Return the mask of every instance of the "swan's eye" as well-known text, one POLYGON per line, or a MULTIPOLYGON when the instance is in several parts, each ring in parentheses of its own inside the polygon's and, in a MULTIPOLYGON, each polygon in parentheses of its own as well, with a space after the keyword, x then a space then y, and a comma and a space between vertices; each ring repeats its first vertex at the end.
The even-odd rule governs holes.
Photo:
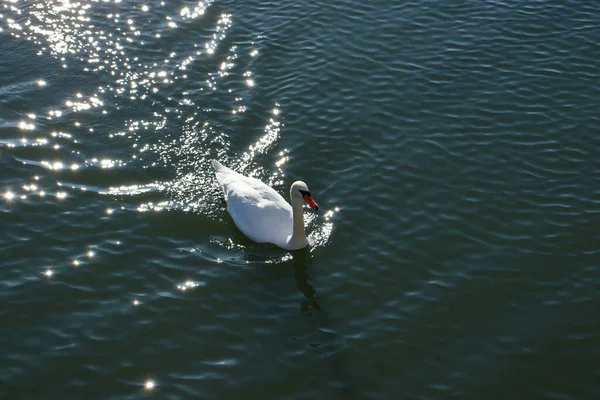
POLYGON ((306 196, 311 196, 311 195, 310 191, 306 191, 304 190, 298 189, 301 194, 303 197, 306 196))

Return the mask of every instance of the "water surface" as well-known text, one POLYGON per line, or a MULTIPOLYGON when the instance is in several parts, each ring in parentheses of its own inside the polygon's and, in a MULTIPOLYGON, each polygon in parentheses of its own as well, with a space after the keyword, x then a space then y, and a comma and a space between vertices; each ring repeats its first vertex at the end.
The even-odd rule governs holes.
POLYGON ((600 249, 600 120, 597 103, 600 96, 600 8, 595 2, 415 2, 169 1, 47 1, 0 1, 0 307, 3 359, 0 363, 0 394, 6 399, 137 398, 434 399, 592 399, 600 397, 598 297, 600 249), (251 242, 237 230, 226 209, 208 161, 214 158, 243 173, 257 177, 285 195, 294 179, 307 181, 322 210, 317 214, 305 210, 311 248, 292 253, 251 242))

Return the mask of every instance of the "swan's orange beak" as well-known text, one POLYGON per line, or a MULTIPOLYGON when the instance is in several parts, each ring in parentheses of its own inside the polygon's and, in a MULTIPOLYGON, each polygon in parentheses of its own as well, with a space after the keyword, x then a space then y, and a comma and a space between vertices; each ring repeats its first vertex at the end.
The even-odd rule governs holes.
POLYGON ((318 204, 315 202, 311 195, 305 194, 303 197, 304 201, 312 208, 315 210, 318 210, 319 208, 318 204))

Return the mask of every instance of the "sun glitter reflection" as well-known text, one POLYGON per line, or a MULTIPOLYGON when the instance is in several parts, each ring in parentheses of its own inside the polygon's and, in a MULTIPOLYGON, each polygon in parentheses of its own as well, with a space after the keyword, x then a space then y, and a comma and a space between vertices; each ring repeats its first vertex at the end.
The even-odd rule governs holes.
POLYGON ((155 388, 156 384, 153 380, 149 379, 144 384, 144 388, 149 391, 149 390, 153 390, 155 388))
MULTIPOLYGON (((316 226, 314 230, 308 235, 308 241, 312 244, 311 252, 315 249, 319 247, 325 246, 328 242, 333 230, 333 220, 339 212, 340 208, 336 206, 331 210, 324 213, 323 217, 325 220, 325 222, 316 226)), ((311 225, 316 222, 317 216, 313 213, 304 214, 309 225, 311 225)))
POLYGON ((203 286, 205 284, 201 282, 196 282, 189 280, 182 284, 177 286, 177 289, 181 291, 185 291, 199 286, 203 286))
POLYGON ((20 121, 18 124, 18 128, 24 130, 33 130, 35 129, 35 125, 32 123, 31 123, 24 121, 20 121))
MULTIPOLYGON (((204 109, 196 91, 214 90, 225 105, 230 104, 237 123, 252 104, 256 89, 262 85, 261 75, 252 71, 263 52, 260 43, 244 40, 238 35, 226 41, 235 19, 213 0, 200 0, 170 3, 165 1, 152 2, 145 0, 130 3, 120 0, 58 0, 31 2, 8 0, 0 14, 5 31, 16 37, 24 37, 39 46, 38 54, 49 53, 63 66, 98 73, 100 87, 87 89, 79 88, 62 94, 60 100, 45 109, 35 109, 37 116, 28 110, 12 124, 19 124, 18 135, 6 146, 56 148, 59 152, 39 151, 41 166, 47 171, 56 172, 61 178, 81 180, 98 173, 95 169, 113 170, 125 167, 130 163, 147 168, 176 166, 176 180, 156 184, 142 184, 124 188, 99 189, 102 194, 136 196, 147 192, 137 210, 157 212, 166 209, 193 210, 215 216, 213 203, 219 204, 221 197, 209 191, 215 178, 202 172, 200 165, 208 156, 232 154, 234 149, 226 129, 207 125, 221 110, 204 109), (169 98, 169 105, 160 105, 148 120, 118 122, 122 126, 105 133, 120 145, 125 141, 131 141, 133 150, 128 150, 122 161, 115 159, 82 159, 75 162, 65 154, 70 151, 81 156, 86 153, 76 138, 83 142, 81 131, 94 131, 86 123, 87 116, 102 117, 113 109, 117 110, 138 98, 156 101, 153 92, 159 91, 169 98), (176 118, 186 122, 182 129, 188 131, 184 136, 156 142, 151 132, 168 132, 176 118), (178 45, 177 38, 200 27, 210 36, 203 34, 184 47, 178 45), (48 124, 47 120, 58 121, 66 132, 50 132, 52 137, 40 138, 53 123, 48 124), (153 51, 172 39, 176 41, 163 53, 153 51), (198 87, 180 86, 193 77, 198 80, 198 87), (170 201, 153 200, 166 194, 170 201), (166 26, 181 30, 173 34, 166 26), (178 93, 183 87, 191 91, 178 93), (206 15, 206 21, 195 21, 206 15)), ((285 175, 281 169, 288 160, 287 151, 276 157, 274 171, 259 166, 258 155, 273 152, 282 132, 285 109, 276 105, 261 111, 269 122, 262 133, 252 139, 243 153, 237 155, 237 167, 283 190, 285 175)), ((53 188, 44 185, 42 190, 34 188, 26 192, 29 197, 64 204, 77 200, 77 188, 53 188)), ((310 230, 315 232, 316 243, 325 243, 330 234, 331 222, 321 214, 312 223, 310 230)), ((41 93, 45 93, 56 84, 54 79, 37 75, 30 78, 30 84, 41 93)), ((98 211, 99 217, 107 220, 122 214, 120 207, 107 204, 98 211)), ((22 193, 18 188, 14 195, 8 192, 4 196, 5 201, 19 202, 22 193)), ((91 260, 84 253, 78 256, 83 266, 91 260)), ((192 287, 182 282, 174 282, 185 290, 192 287)), ((96 128, 101 136, 106 132, 96 128)))
POLYGON ((10 191, 6 191, 3 196, 7 201, 10 201, 14 199, 15 198, 15 194, 14 193, 10 191))

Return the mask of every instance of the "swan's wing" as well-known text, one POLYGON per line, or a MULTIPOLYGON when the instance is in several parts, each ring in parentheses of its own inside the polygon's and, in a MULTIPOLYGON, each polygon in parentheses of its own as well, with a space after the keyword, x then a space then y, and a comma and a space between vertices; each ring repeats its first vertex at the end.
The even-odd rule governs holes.
POLYGON ((257 179, 244 176, 230 169, 223 166, 217 162, 213 162, 218 180, 222 187, 229 212, 237 226, 245 235, 258 242, 267 242, 280 245, 285 244, 287 238, 292 232, 293 219, 291 206, 273 189, 257 179))
POLYGON ((249 200, 258 204, 266 204, 275 203, 278 207, 289 208, 291 211, 291 207, 282 196, 273 189, 256 178, 245 176, 231 169, 224 166, 215 160, 211 160, 214 168, 217 179, 223 190, 226 202, 234 193, 238 195, 244 194, 249 200))

